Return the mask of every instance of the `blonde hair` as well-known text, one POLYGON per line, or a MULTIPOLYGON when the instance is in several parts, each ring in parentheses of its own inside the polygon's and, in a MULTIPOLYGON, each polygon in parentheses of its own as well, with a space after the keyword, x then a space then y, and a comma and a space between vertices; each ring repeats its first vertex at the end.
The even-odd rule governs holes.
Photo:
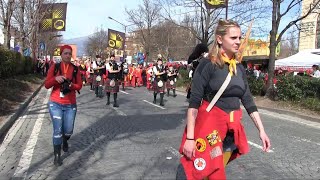
POLYGON ((215 40, 209 54, 209 57, 212 62, 217 65, 221 68, 224 66, 224 62, 221 57, 221 46, 217 41, 217 36, 221 36, 222 37, 226 35, 227 34, 227 30, 231 27, 236 27, 240 28, 240 26, 237 22, 230 20, 219 19, 218 24, 215 31, 215 40))

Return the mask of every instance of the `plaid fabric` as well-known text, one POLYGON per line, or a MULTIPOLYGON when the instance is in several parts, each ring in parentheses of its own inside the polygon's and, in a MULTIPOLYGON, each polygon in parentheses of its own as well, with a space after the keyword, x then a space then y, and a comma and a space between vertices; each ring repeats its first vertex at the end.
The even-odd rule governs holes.
POLYGON ((110 86, 111 79, 107 79, 105 83, 105 91, 107 92, 114 93, 118 93, 119 91, 119 81, 117 80, 115 80, 115 86, 113 87, 110 86))
POLYGON ((96 80, 97 75, 94 75, 93 78, 93 85, 96 86, 102 85, 103 87, 104 83, 104 80, 102 76, 101 75, 101 80, 102 81, 98 82, 96 80))
POLYGON ((163 86, 161 87, 158 86, 158 81, 154 81, 152 87, 154 92, 161 93, 165 91, 165 84, 163 81, 163 86))
POLYGON ((93 76, 95 75, 91 74, 90 74, 88 78, 87 76, 87 82, 89 83, 93 83, 93 76))
POLYGON ((171 86, 170 81, 169 79, 166 83, 166 88, 169 89, 176 89, 176 84, 173 79, 174 84, 172 85, 171 86))

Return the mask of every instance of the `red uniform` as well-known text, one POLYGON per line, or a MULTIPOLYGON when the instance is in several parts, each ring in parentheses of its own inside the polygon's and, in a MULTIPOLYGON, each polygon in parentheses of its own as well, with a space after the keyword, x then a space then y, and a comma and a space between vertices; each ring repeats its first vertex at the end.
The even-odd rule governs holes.
POLYGON ((147 89, 150 90, 152 89, 152 84, 151 80, 152 76, 149 72, 150 71, 152 71, 153 66, 149 66, 151 67, 148 67, 146 71, 147 83, 147 89))
MULTIPOLYGON (((227 113, 215 106, 211 110, 210 112, 205 111, 210 102, 204 101, 199 109, 194 131, 195 132, 194 137, 196 141, 196 149, 195 156, 190 161, 186 156, 181 157, 181 162, 184 168, 187 179, 203 179, 207 177, 210 179, 226 179, 225 170, 223 159, 223 140, 225 139, 227 132, 234 132, 234 143, 238 151, 233 151, 229 162, 241 155, 249 152, 249 148, 246 137, 244 129, 241 123, 242 111, 241 109, 227 113)), ((182 155, 184 144, 186 140, 186 128, 183 136, 181 145, 179 150, 182 155)))

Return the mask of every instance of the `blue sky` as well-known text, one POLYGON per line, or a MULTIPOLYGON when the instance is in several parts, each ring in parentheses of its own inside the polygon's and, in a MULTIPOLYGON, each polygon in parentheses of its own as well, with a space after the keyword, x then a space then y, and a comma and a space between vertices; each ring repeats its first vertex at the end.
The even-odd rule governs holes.
POLYGON ((66 31, 62 33, 64 39, 69 39, 73 38, 86 36, 94 33, 96 28, 108 29, 108 28, 117 30, 124 31, 123 26, 109 19, 108 20, 108 15, 124 24, 130 24, 127 20, 127 16, 125 12, 125 8, 132 9, 136 9, 141 2, 141 0, 69 0, 64 2, 68 2, 67 13, 66 31))

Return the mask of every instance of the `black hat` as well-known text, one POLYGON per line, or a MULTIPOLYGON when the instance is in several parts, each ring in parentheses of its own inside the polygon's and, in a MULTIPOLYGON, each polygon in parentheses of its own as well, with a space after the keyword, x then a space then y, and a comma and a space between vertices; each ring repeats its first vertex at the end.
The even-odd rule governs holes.
POLYGON ((161 57, 160 59, 159 57, 157 60, 158 63, 158 61, 162 61, 161 57))

